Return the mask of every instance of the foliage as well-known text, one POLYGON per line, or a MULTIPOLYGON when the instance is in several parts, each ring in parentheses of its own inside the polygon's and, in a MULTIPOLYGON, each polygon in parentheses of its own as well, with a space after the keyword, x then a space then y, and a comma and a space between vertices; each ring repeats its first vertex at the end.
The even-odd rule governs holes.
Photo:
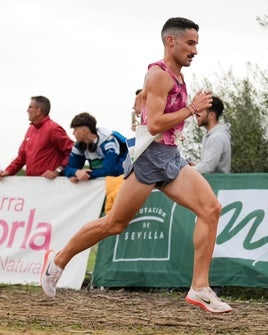
MULTIPOLYGON (((213 90, 213 94, 219 96, 224 102, 225 107, 223 120, 231 125, 232 147, 232 173, 254 173, 268 172, 268 130, 267 126, 268 118, 268 73, 264 70, 260 70, 257 66, 253 67, 249 62, 248 67, 248 73, 246 77, 241 79, 234 76, 231 69, 227 73, 217 74, 214 82, 205 78, 198 82, 195 77, 190 91, 195 92, 201 87, 213 90)), ((187 134, 187 140, 185 148, 189 147, 187 154, 195 158, 199 158, 201 135, 200 130, 191 123, 186 130, 187 134), (200 143, 195 146, 194 143, 200 143)))
POLYGON ((26 173, 25 169, 21 169, 17 174, 19 176, 25 176, 25 171, 26 173))
POLYGON ((260 26, 264 28, 268 28, 268 15, 264 15, 263 17, 259 17, 259 15, 256 19, 260 26))
POLYGON ((202 128, 198 128, 196 121, 196 120, 193 116, 185 121, 185 125, 183 133, 184 140, 180 143, 178 145, 183 156, 188 159, 189 158, 196 162, 201 159, 200 158, 201 146, 202 137, 204 133, 204 131, 202 128))

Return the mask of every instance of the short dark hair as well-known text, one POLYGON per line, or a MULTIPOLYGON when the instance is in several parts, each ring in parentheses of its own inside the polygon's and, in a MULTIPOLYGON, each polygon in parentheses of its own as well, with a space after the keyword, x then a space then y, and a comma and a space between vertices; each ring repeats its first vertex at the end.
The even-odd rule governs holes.
POLYGON ((78 114, 72 119, 70 127, 72 128, 84 126, 87 126, 93 134, 97 134, 97 130, 96 126, 97 122, 94 116, 93 116, 86 112, 78 114))
POLYGON ((217 96, 213 96, 212 99, 212 106, 207 110, 210 112, 215 112, 216 116, 217 121, 222 114, 224 109, 224 105, 222 100, 218 97, 217 96))
POLYGON ((49 114, 51 106, 49 99, 43 96, 34 96, 30 98, 33 100, 34 100, 45 116, 49 114))
POLYGON ((182 31, 188 29, 194 29, 198 32, 199 31, 199 27, 197 24, 190 20, 182 17, 175 17, 167 20, 164 25, 161 32, 162 41, 164 42, 165 38, 168 34, 175 34, 178 30, 182 31))

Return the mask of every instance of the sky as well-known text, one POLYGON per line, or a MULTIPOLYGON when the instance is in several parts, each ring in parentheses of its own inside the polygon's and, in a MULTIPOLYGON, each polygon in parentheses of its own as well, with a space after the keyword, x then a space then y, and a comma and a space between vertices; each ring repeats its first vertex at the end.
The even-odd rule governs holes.
POLYGON ((166 0, 161 2, 150 0, 15 0, 0 0, 0 165, 3 169, 15 158, 20 144, 29 125, 27 110, 31 96, 44 95, 51 100, 51 108, 50 117, 64 127, 70 137, 74 140, 70 123, 74 116, 82 112, 89 112, 97 118, 97 126, 118 130, 128 137, 134 136, 131 130, 131 113, 136 89, 141 88, 148 64, 163 58, 163 47, 160 34, 163 25, 168 18, 180 16, 193 20, 200 26, 198 52, 190 67, 182 68, 185 80, 189 88, 194 75, 200 78, 214 78, 215 74, 232 69, 234 75, 244 78, 247 74, 247 63, 255 64, 268 71, 268 29, 264 29, 257 23, 256 16, 263 17, 268 14, 268 0, 166 0))

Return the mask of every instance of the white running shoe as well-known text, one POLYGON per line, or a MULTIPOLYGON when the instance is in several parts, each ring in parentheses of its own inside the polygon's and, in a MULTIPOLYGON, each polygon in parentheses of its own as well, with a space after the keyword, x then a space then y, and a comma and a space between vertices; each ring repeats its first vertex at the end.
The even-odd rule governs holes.
POLYGON ((57 283, 60 278, 63 271, 60 267, 55 264, 54 259, 56 255, 56 253, 52 250, 47 250, 44 257, 44 262, 41 274, 41 285, 44 292, 48 297, 55 297, 56 295, 56 287, 57 283))
POLYGON ((185 299, 188 303, 193 304, 200 307, 209 312, 214 313, 222 313, 231 312, 232 308, 226 303, 221 300, 210 287, 204 288, 200 290, 195 290, 191 287, 185 299))

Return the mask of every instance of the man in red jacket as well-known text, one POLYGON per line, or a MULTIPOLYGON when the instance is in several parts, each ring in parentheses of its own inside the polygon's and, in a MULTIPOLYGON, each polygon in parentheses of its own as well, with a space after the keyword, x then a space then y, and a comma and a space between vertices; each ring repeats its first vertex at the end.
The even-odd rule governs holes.
POLYGON ((7 176, 14 175, 26 165, 26 176, 42 176, 49 179, 53 179, 62 174, 63 170, 66 165, 73 145, 73 141, 68 136, 65 130, 55 122, 50 119, 49 114, 51 105, 49 99, 43 96, 36 96, 31 98, 30 104, 27 111, 29 116, 30 125, 20 146, 17 157, 13 160, 5 170, 0 172, 0 178, 7 176))

